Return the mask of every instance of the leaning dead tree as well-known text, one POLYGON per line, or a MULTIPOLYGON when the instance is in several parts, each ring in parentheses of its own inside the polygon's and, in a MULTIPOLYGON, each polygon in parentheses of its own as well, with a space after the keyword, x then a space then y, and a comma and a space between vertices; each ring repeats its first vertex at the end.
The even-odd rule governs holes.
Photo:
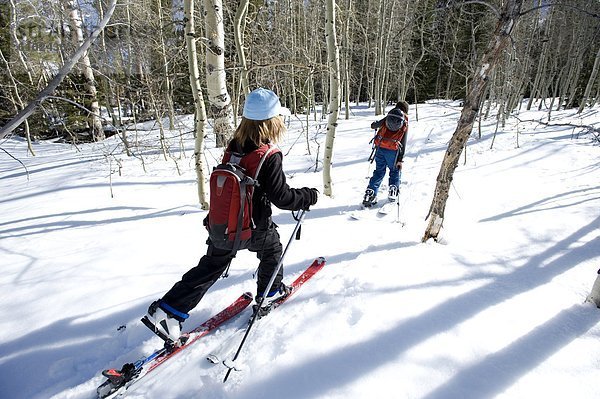
POLYGON ((447 148, 438 176, 433 198, 427 218, 428 222, 422 241, 424 242, 431 238, 437 239, 443 224, 445 207, 449 194, 449 189, 461 154, 471 133, 489 78, 493 73, 495 68, 500 61, 504 50, 510 42, 510 35, 519 18, 523 0, 508 0, 505 4, 493 35, 483 56, 479 67, 475 70, 456 129, 447 148))
POLYGON ((92 33, 81 45, 77 51, 73 55, 63 66, 56 75, 50 82, 46 88, 40 92, 36 98, 32 101, 13 118, 0 128, 0 139, 10 134, 33 113, 40 104, 53 93, 62 81, 78 62, 87 52, 93 43, 98 37, 109 21, 116 7, 117 0, 112 0, 103 18, 96 29, 92 33))

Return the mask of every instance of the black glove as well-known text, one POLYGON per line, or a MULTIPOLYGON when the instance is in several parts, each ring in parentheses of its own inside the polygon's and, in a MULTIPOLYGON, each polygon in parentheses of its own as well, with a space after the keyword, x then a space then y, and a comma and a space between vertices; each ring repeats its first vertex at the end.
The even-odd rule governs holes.
POLYGON ((311 206, 317 203, 319 191, 315 188, 306 188, 308 192, 308 195, 310 203, 303 209, 308 210, 310 206, 311 206))

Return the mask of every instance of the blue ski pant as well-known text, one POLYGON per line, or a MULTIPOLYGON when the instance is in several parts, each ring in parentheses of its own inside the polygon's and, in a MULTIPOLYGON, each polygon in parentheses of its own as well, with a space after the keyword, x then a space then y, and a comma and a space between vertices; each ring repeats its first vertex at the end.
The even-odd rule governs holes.
POLYGON ((396 167, 396 163, 397 151, 378 147, 375 156, 375 169, 367 187, 374 190, 376 195, 386 173, 386 169, 389 169, 389 186, 394 185, 399 188, 401 173, 396 167))

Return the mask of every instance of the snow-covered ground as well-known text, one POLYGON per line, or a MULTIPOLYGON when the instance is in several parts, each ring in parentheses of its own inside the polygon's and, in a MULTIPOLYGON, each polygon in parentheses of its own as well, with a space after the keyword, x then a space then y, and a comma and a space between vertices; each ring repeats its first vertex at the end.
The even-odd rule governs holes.
MULTIPOLYGON (((283 307, 256 327, 239 359, 245 370, 234 373, 224 385, 225 367, 208 363, 204 357, 233 331, 239 319, 213 333, 148 376, 144 383, 129 390, 129 398, 387 398, 456 399, 558 397, 593 399, 600 397, 600 309, 585 302, 600 266, 600 145, 591 135, 569 126, 545 126, 547 110, 521 111, 494 135, 495 118, 482 121, 482 139, 474 132, 454 177, 440 242, 421 243, 436 177, 448 142, 456 126, 460 108, 458 103, 434 102, 411 107, 409 137, 402 178, 399 212, 380 219, 373 211, 357 221, 349 217, 361 199, 373 166, 368 164, 373 108, 353 107, 351 120, 340 120, 334 150, 334 198, 321 197, 304 221, 301 240, 293 242, 285 260, 286 281, 292 281, 317 255, 327 258, 327 266, 283 307)), ((0 142, 0 304, 0 398, 92 398, 103 379, 99 371, 140 358, 162 344, 138 321, 152 301, 160 296, 204 255, 206 234, 201 222, 206 214, 198 205, 192 155, 191 116, 178 119, 178 130, 170 133, 168 159, 158 150, 142 150, 159 135, 147 124, 129 136, 140 145, 134 157, 125 156, 117 136, 98 144, 74 146, 44 142, 35 144, 36 157, 27 156, 23 140, 11 139, 0 142)), ((292 118, 286 142, 281 143, 289 185, 322 188, 321 166, 315 174, 316 159, 321 160, 327 121, 315 122, 311 115, 308 142, 304 117, 292 118)), ((245 291, 255 291, 253 276, 258 260, 245 250, 233 262, 229 278, 217 281, 183 327, 196 326, 245 291)), ((554 112, 550 123, 599 124, 599 108, 576 115, 574 110, 554 112)), ((275 219, 285 245, 295 224, 290 213, 276 210, 275 219)), ((210 138, 206 158, 212 168, 220 155, 210 138)))

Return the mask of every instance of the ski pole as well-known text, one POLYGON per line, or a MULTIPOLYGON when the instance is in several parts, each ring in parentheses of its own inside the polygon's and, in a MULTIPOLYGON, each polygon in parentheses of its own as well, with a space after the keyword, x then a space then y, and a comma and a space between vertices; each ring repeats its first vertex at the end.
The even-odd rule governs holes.
POLYGON ((400 211, 399 196, 399 192, 396 199, 397 211, 397 215, 396 222, 399 223, 400 223, 400 219, 399 217, 400 211))
POLYGON ((375 130, 375 134, 371 140, 370 140, 369 144, 372 144, 372 150, 369 156, 368 161, 369 162, 368 167, 368 172, 366 178, 367 179, 371 178, 370 174, 371 170, 371 164, 373 163, 375 156, 376 146, 374 142, 377 136, 377 130, 375 130))
MULTIPOLYGON (((253 325, 266 298, 266 295, 270 290, 282 265, 285 256, 300 227, 305 215, 306 210, 302 210, 297 220, 297 223, 283 252, 267 286, 264 291, 258 306, 257 310, 253 315, 250 321, 240 344, 232 360, 233 364, 239 356, 253 325)), ((235 368, 225 365, 228 369, 223 381, 226 382, 231 372, 235 368)))

